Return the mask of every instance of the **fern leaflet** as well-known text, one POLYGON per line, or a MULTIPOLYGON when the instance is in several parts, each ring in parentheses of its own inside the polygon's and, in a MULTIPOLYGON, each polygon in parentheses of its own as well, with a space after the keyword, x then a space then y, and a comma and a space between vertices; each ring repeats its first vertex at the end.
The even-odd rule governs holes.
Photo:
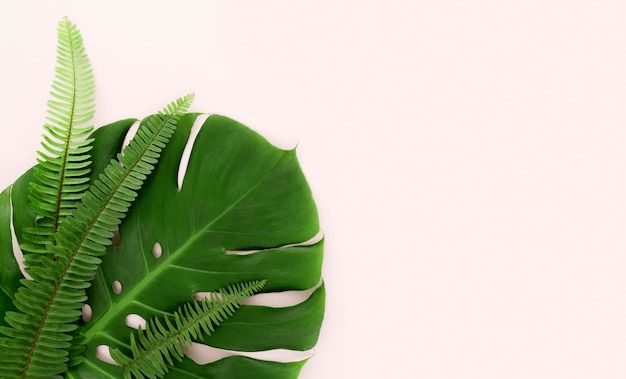
MULTIPOLYGON (((40 218, 34 227, 25 229, 24 238, 29 242, 22 245, 22 249, 27 252, 49 253, 45 245, 52 240, 52 236, 57 232, 63 219, 69 215, 88 187, 90 140, 86 139, 94 127, 89 124, 95 112, 94 96, 95 85, 90 63, 84 47, 81 35, 75 24, 64 18, 59 23, 57 29, 58 42, 57 51, 57 65, 51 91, 52 99, 47 102, 47 123, 43 126, 47 133, 42 142, 43 152, 39 151, 38 165, 34 169, 34 175, 37 181, 30 184, 30 196, 31 206, 40 218)), ((37 264, 38 256, 27 257, 27 264, 37 264)))
POLYGON ((61 374, 67 370, 68 354, 72 338, 69 333, 77 328, 75 323, 81 314, 80 308, 86 299, 85 291, 95 276, 96 271, 116 229, 132 203, 147 176, 152 172, 162 150, 171 137, 181 114, 187 110, 193 99, 193 95, 188 95, 170 104, 162 111, 148 119, 122 154, 118 154, 118 161, 112 160, 98 180, 94 181, 80 203, 54 235, 54 240, 47 243, 46 248, 55 256, 56 260, 40 254, 38 264, 26 267, 33 280, 22 280, 23 285, 16 294, 14 304, 20 312, 7 312, 5 319, 10 327, 0 327, 0 332, 8 338, 0 338, 0 378, 62 378, 61 374))
POLYGON ((261 290, 265 284, 265 280, 232 285, 225 289, 221 289, 209 299, 187 303, 178 309, 171 318, 166 318, 162 321, 155 317, 148 322, 145 331, 140 328, 136 338, 133 332, 130 337, 130 349, 133 357, 127 356, 117 349, 111 350, 111 355, 116 362, 124 368, 124 379, 162 378, 169 371, 167 367, 175 364, 172 358, 182 361, 184 350, 191 345, 192 340, 202 339, 204 334, 211 335, 215 328, 228 318, 233 315, 244 299, 261 290))

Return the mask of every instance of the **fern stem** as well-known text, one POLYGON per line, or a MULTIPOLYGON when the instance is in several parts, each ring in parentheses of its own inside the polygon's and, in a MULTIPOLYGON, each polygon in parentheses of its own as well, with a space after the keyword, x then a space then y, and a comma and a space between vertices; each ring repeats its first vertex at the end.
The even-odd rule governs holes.
MULTIPOLYGON (((27 356, 21 376, 22 379, 25 379, 28 373, 33 354, 38 343, 41 332, 45 323, 51 307, 53 302, 53 297, 52 295, 46 307, 41 319, 40 326, 37 330, 27 356)), ((57 292, 60 285, 60 281, 58 281, 54 289, 53 294, 57 292)))
MULTIPOLYGON (((66 136, 62 162, 61 165, 59 183, 59 191, 57 192, 57 196, 55 208, 55 215, 52 230, 53 234, 57 232, 59 223, 62 197, 62 191, 65 179, 65 173, 67 165, 67 160, 69 155, 71 138, 71 133, 74 122, 76 104, 77 92, 76 56, 74 53, 74 42, 71 37, 68 42, 69 42, 71 55, 72 75, 72 82, 73 84, 72 89, 71 104, 68 125, 68 132, 66 136)), ((68 23, 64 23, 65 27, 69 36, 71 33, 70 28, 68 23)), ((54 237, 51 243, 56 244, 54 237)))

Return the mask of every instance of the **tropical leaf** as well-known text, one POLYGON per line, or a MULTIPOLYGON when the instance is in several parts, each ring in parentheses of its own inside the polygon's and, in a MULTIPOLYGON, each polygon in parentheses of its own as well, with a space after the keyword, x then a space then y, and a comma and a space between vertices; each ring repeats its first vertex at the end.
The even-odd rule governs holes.
MULTIPOLYGON (((182 118, 155 171, 145 183, 135 204, 120 228, 120 244, 112 247, 100 267, 99 275, 89 293, 89 302, 94 316, 80 329, 87 342, 86 364, 69 371, 76 379, 88 374, 80 369, 90 366, 109 372, 107 378, 120 378, 120 371, 98 359, 94 353, 99 345, 114 346, 129 344, 125 324, 126 315, 137 314, 147 319, 174 310, 197 292, 210 292, 233 283, 267 278, 263 292, 302 291, 315 289, 310 296, 291 306, 277 307, 244 305, 205 342, 217 348, 247 352, 281 349, 307 351, 315 346, 323 316, 324 290, 320 285, 323 239, 304 246, 297 245, 317 235, 320 230, 316 207, 309 187, 297 162, 295 151, 277 149, 252 130, 226 117, 213 115, 205 119, 194 113, 182 118), (181 167, 181 156, 193 146, 187 167, 181 167), (114 282, 122 283, 122 291, 117 295, 112 288, 114 282), (231 254, 227 252, 257 250, 254 254, 231 254), (180 189, 177 178, 184 176, 180 189), (196 139, 188 138, 197 131, 196 139)), ((249 377, 287 378, 298 376, 301 361, 284 363, 265 361, 260 364, 249 358, 234 356, 215 363, 199 364, 187 359, 167 376, 173 378, 218 377, 222 379, 249 377), (214 374, 231 361, 244 371, 214 374)))
POLYGON ((26 255, 27 272, 34 280, 21 280, 22 285, 14 297, 13 303, 20 312, 6 312, 5 321, 10 326, 0 326, 0 332, 6 336, 0 340, 0 376, 16 378, 38 377, 57 378, 66 371, 72 337, 69 333, 76 329, 75 321, 79 318, 81 305, 86 300, 85 291, 96 274, 96 270, 115 231, 148 175, 152 172, 162 150, 172 135, 181 112, 185 112, 193 98, 191 95, 180 99, 170 105, 162 112, 150 118, 122 154, 118 154, 118 162, 112 161, 92 184, 89 191, 82 198, 80 203, 46 247, 54 255, 55 261, 41 254, 38 264, 29 264, 28 258, 34 255, 26 255))
MULTIPOLYGON (((295 151, 278 149, 246 127, 224 116, 189 114, 182 116, 168 145, 162 152, 159 164, 140 191, 138 197, 119 229, 119 242, 109 247, 87 296, 92 315, 78 330, 87 346, 83 364, 70 368, 65 377, 74 379, 119 378, 124 374, 120 367, 102 360, 103 347, 120 347, 127 352, 130 347, 128 317, 134 315, 147 319, 170 314, 196 294, 215 291, 229 284, 267 278, 263 293, 245 301, 237 313, 200 344, 193 344, 201 354, 205 348, 226 358, 213 360, 201 356, 187 357, 170 368, 166 378, 206 378, 235 379, 245 377, 260 379, 291 379, 297 377, 317 341, 324 311, 324 286, 320 283, 323 252, 323 238, 310 239, 319 235, 318 216, 310 189, 297 162, 295 151), (276 296, 281 299, 288 294, 295 294, 298 300, 281 304, 266 303, 265 296, 276 296), (282 348, 288 353, 278 358, 267 355, 282 348), (192 150, 187 167, 181 157, 192 150), (178 178, 184 176, 182 187, 178 187, 178 178), (114 290, 114 283, 122 285, 114 290)), ((117 154, 126 134, 134 120, 125 120, 97 129, 94 133, 91 177, 96 178, 106 162, 117 154)), ((28 180, 28 172, 13 185, 14 220, 16 229, 30 221, 17 217, 26 206, 22 180, 28 180)))
MULTIPOLYGON (((36 219, 36 226, 23 228, 27 242, 21 247, 24 251, 50 254, 46 246, 58 230, 62 222, 75 208, 88 186, 90 140, 85 138, 93 131, 93 126, 89 124, 95 112, 94 96, 95 85, 91 68, 80 33, 75 24, 65 18, 58 23, 57 65, 51 91, 52 99, 48 101, 47 122, 44 126, 46 133, 42 142, 43 151, 39 152, 38 164, 34 169, 34 179, 30 184, 30 201, 31 205, 40 218, 36 219)), ((37 263, 36 257, 31 263, 37 263)))

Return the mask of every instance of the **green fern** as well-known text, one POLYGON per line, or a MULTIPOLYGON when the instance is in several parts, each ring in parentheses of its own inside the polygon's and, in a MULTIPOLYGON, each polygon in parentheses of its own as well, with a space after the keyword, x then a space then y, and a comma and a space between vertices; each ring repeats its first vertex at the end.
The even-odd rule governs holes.
POLYGON ((182 361, 184 349, 190 347, 192 340, 203 340, 203 333, 208 336, 212 334, 217 326, 229 317, 233 315, 244 299, 259 291, 265 284, 265 280, 232 285, 225 289, 221 289, 209 299, 187 303, 176 311, 172 318, 166 318, 162 321, 155 317, 148 322, 145 331, 139 328, 136 338, 134 332, 130 337, 130 349, 133 357, 127 356, 117 349, 111 349, 111 356, 124 370, 124 379, 130 379, 134 377, 138 379, 149 378, 161 378, 169 371, 167 367, 175 364, 172 358, 182 361))
POLYGON ((77 207, 54 235, 54 242, 50 241, 45 247, 56 257, 56 261, 43 254, 37 263, 26 268, 33 280, 22 280, 23 285, 16 294, 14 304, 20 312, 7 312, 5 320, 11 327, 1 327, 0 332, 7 337, 0 339, 0 378, 58 378, 67 369, 68 353, 72 339, 71 332, 77 328, 75 323, 81 314, 82 303, 86 300, 85 289, 89 287, 107 247, 111 244, 111 238, 134 199, 147 176, 152 172, 162 150, 172 135, 180 115, 187 110, 193 99, 193 95, 188 95, 170 104, 161 112, 149 119, 118 158, 119 162, 112 160, 98 180, 94 182, 77 207))
MULTIPOLYGON (((31 206, 40 218, 34 227, 25 229, 24 237, 28 242, 20 246, 25 252, 49 253, 45 245, 52 240, 52 236, 58 231, 63 219, 69 215, 88 187, 90 140, 85 138, 93 131, 93 126, 89 124, 95 112, 94 96, 95 86, 90 63, 84 47, 81 35, 75 24, 64 18, 59 22, 57 30, 58 39, 57 56, 57 65, 51 93, 52 99, 48 101, 47 122, 44 127, 47 133, 42 144, 44 150, 39 152, 38 164, 34 169, 34 175, 38 182, 30 183, 30 197, 31 206)), ((38 264, 38 257, 26 255, 26 265, 38 264)))
MULTIPOLYGON (((30 183, 30 203, 37 216, 33 226, 23 229, 26 273, 32 280, 23 279, 13 301, 16 310, 5 313, 6 326, 0 326, 0 379, 18 378, 61 379, 70 365, 79 364, 81 360, 76 354, 84 350, 83 336, 78 333, 77 324, 88 288, 114 235, 146 179, 154 169, 164 148, 173 134, 180 116, 187 110, 195 96, 191 94, 177 100, 142 124, 133 140, 116 159, 111 161, 100 176, 89 185, 91 140, 88 136, 94 128, 89 124, 94 114, 94 80, 80 33, 75 25, 65 18, 58 25, 57 64, 48 109, 44 140, 34 172, 35 182, 30 183)), ((130 336, 130 357, 118 350, 112 350, 112 356, 123 368, 125 378, 163 377, 175 360, 182 360, 184 347, 189 347, 192 341, 211 334, 218 325, 234 314, 243 300, 262 289, 265 284, 263 280, 232 285, 219 291, 208 300, 191 302, 183 305, 170 318, 150 320, 146 330, 130 336)))

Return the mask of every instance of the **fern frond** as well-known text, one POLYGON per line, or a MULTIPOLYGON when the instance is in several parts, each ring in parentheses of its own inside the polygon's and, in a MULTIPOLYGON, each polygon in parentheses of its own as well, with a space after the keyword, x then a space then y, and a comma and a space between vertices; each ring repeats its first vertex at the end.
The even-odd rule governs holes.
POLYGON ((75 323, 81 314, 82 303, 86 300, 85 289, 89 287, 113 234, 135 198, 146 177, 151 173, 164 147, 169 140, 182 113, 186 111, 193 99, 193 95, 188 95, 172 103, 144 124, 122 154, 118 155, 119 162, 112 160, 98 180, 94 182, 77 207, 64 222, 61 229, 54 235, 55 243, 49 242, 46 247, 55 255, 56 261, 45 255, 26 254, 27 271, 34 280, 22 280, 23 287, 18 290, 14 303, 19 312, 7 312, 5 319, 10 327, 0 327, 0 332, 8 338, 0 338, 0 378, 58 378, 67 369, 68 351, 72 337, 69 333, 76 329, 75 323))
POLYGON ((24 239, 29 242, 22 245, 22 249, 27 252, 49 253, 45 247, 58 230, 62 220, 70 214, 88 187, 90 140, 85 138, 93 131, 93 126, 89 124, 95 112, 94 96, 95 84, 89 60, 84 47, 81 35, 75 24, 64 18, 59 22, 57 30, 58 41, 57 52, 57 65, 51 91, 52 99, 47 102, 47 123, 43 126, 47 133, 42 143, 43 151, 38 152, 38 164, 34 169, 34 175, 37 182, 31 182, 30 195, 31 206, 40 217, 35 227, 24 229, 24 239))
POLYGON ((265 284, 265 280, 236 284, 220 290, 208 300, 190 302, 180 307, 172 317, 161 320, 155 317, 147 323, 145 331, 140 328, 137 333, 137 338, 133 332, 130 337, 131 358, 117 349, 111 349, 111 356, 124 370, 124 378, 129 379, 133 377, 139 379, 146 378, 161 378, 169 371, 168 366, 174 366, 174 359, 182 361, 185 348, 189 348, 193 340, 203 339, 203 333, 208 336, 223 322, 229 317, 233 315, 244 299, 261 290, 265 284))

